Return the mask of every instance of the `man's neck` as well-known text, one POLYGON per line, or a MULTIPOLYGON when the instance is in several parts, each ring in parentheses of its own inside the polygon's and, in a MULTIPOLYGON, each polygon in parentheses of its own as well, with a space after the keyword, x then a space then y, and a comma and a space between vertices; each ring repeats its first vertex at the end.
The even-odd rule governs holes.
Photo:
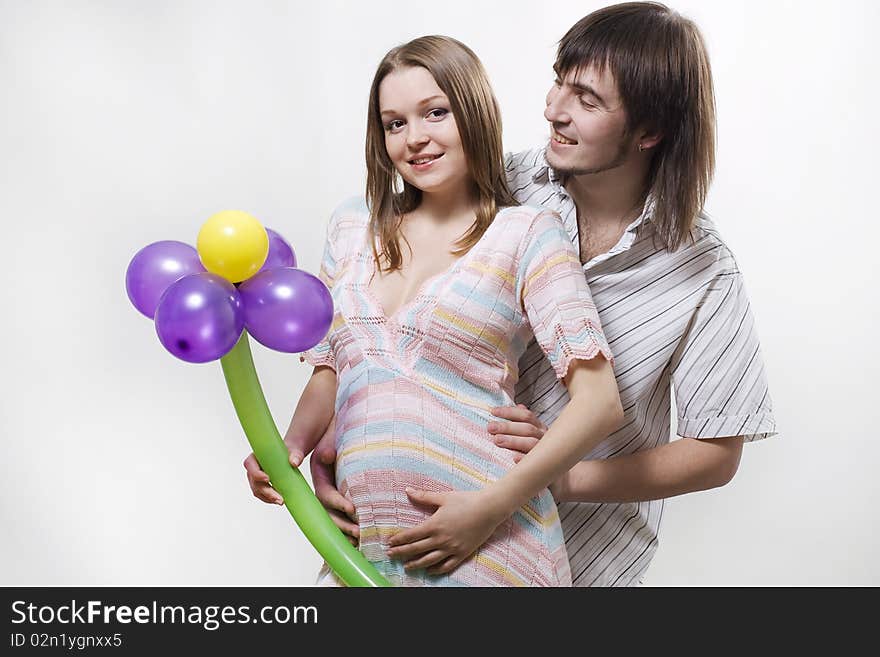
POLYGON ((564 181, 564 186, 576 206, 581 260, 585 263, 612 248, 619 240, 628 225, 638 217, 644 205, 647 176, 647 169, 629 163, 601 173, 568 176, 564 181))
POLYGON ((579 224, 580 229, 592 227, 606 230, 617 226, 643 205, 648 171, 628 164, 595 174, 576 175, 565 177, 564 186, 578 210, 579 224))

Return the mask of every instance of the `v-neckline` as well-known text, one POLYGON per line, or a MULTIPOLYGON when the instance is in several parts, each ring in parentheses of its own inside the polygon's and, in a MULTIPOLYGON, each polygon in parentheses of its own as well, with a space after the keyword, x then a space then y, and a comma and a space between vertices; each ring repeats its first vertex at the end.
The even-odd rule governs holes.
MULTIPOLYGON (((425 290, 438 279, 445 278, 459 269, 461 264, 477 249, 498 219, 498 215, 507 208, 503 208, 497 212, 495 217, 480 237, 465 254, 459 257, 441 271, 426 278, 418 287, 412 297, 397 307, 393 313, 389 314, 386 310, 382 302, 371 288, 370 284, 373 278, 378 272, 377 264, 371 250, 368 255, 369 265, 367 269, 368 276, 363 284, 366 296, 372 301, 383 320, 387 323, 397 323, 397 319, 400 314, 418 301, 423 295, 425 290)), ((367 236, 368 244, 370 239, 374 239, 368 228, 367 236)))
POLYGON ((426 278, 418 287, 416 291, 412 297, 401 304, 390 315, 386 310, 384 305, 377 295, 371 288, 370 282, 377 272, 377 267, 374 259, 372 257, 369 275, 365 285, 366 292, 369 296, 386 322, 396 322, 396 318, 406 309, 417 302, 429 285, 437 280, 450 274, 461 262, 467 254, 465 254, 456 260, 443 270, 426 278))

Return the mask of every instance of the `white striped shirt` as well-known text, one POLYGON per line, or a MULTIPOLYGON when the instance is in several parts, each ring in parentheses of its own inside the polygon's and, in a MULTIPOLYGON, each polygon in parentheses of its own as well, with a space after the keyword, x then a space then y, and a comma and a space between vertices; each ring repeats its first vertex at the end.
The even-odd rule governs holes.
MULTIPOLYGON (((672 393, 675 399, 678 435, 693 438, 741 436, 748 442, 775 434, 775 423, 759 344, 741 274, 733 256, 708 218, 700 216, 687 243, 672 253, 654 239, 649 203, 644 213, 629 226, 613 249, 590 260, 583 268, 615 361, 614 369, 625 414, 624 425, 595 448, 586 458, 599 460, 668 444, 671 433, 672 393)), ((658 535, 664 500, 635 503, 562 503, 559 508, 575 586, 638 586, 658 546, 658 535)), ((506 165, 509 184, 518 202, 545 206, 559 212, 574 244, 579 245, 576 207, 544 157, 544 147, 508 156, 506 165)), ((525 404, 549 426, 570 398, 538 345, 533 340, 521 360, 516 402, 525 404)))

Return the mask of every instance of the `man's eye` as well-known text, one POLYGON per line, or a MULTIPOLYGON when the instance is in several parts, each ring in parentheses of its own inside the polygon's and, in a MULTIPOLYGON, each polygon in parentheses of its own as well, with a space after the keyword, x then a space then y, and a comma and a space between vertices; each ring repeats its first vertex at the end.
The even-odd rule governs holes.
POLYGON ((553 84, 558 87, 561 87, 563 83, 562 82, 558 77, 556 79, 555 77, 553 84))
POLYGON ((583 108, 588 109, 596 109, 596 105, 593 104, 587 101, 582 98, 579 98, 580 103, 583 108))

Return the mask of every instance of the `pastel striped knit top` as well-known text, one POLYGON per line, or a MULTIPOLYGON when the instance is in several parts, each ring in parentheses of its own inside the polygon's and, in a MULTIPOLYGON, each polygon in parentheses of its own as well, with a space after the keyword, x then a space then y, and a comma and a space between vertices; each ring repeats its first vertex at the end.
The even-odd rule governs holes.
POLYGON ((430 512, 412 504, 404 491, 408 487, 432 491, 476 490, 500 478, 514 466, 514 452, 496 445, 487 430, 491 407, 512 405, 518 376, 517 363, 533 334, 561 379, 574 359, 591 359, 599 353, 611 357, 577 254, 557 214, 550 211, 524 206, 502 209, 477 243, 445 271, 426 280, 415 297, 388 317, 368 286, 376 269, 370 244, 369 213, 362 198, 342 204, 332 215, 320 276, 332 291, 336 315, 326 339, 302 356, 311 364, 331 366, 337 373, 336 423, 337 487, 355 506, 360 532, 360 551, 396 586, 569 586, 571 576, 556 506, 547 488, 502 524, 479 550, 450 574, 433 576, 423 570, 405 571, 402 562, 386 557, 387 539, 397 531, 422 523, 430 512))

